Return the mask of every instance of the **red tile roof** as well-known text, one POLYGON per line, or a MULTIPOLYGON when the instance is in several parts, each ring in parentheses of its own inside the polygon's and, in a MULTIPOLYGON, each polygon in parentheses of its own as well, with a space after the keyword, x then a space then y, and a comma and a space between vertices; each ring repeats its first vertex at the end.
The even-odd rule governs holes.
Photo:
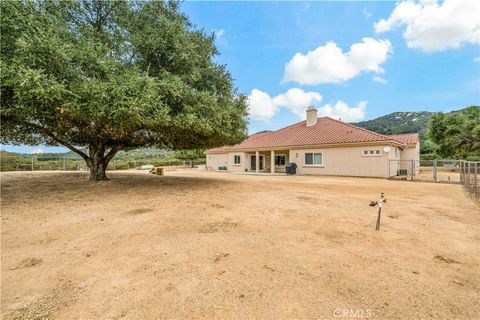
POLYGON ((420 141, 419 134, 417 133, 410 133, 406 134, 400 134, 388 135, 393 139, 399 141, 405 144, 415 144, 420 141))
MULTIPOLYGON (((384 135, 327 117, 320 117, 315 125, 307 127, 305 120, 276 131, 266 132, 258 136, 251 136, 246 140, 239 144, 225 148, 223 152, 234 150, 252 149, 278 147, 306 146, 336 144, 366 142, 373 142, 390 141, 395 140, 391 136, 384 135)), ((216 149, 207 150, 207 153, 215 153, 216 149)), ((396 142, 402 144, 403 143, 396 140, 396 142)))
MULTIPOLYGON (((261 131, 246 137, 248 138, 241 143, 243 143, 255 140, 271 132, 272 131, 261 131)), ((224 153, 229 151, 227 150, 234 146, 221 146, 223 147, 212 148, 207 150, 206 153, 224 153)))

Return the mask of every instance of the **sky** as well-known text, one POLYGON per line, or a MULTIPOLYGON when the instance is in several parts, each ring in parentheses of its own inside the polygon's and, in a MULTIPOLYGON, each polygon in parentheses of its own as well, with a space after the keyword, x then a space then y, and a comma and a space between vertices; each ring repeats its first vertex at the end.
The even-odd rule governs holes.
MULTIPOLYGON (((216 35, 215 42, 220 54, 215 58, 217 62, 225 65, 234 79, 238 92, 248 96, 249 108, 249 134, 264 130, 276 130, 304 119, 306 107, 313 106, 317 108, 320 116, 330 116, 348 122, 354 122, 371 119, 396 111, 449 111, 480 103, 480 5, 478 0, 437 0, 391 2, 387 1, 325 2, 215 2, 185 1, 181 8, 196 26, 216 35)), ((58 148, 16 146, 1 146, 5 150, 23 152, 58 152, 66 149, 58 148)))

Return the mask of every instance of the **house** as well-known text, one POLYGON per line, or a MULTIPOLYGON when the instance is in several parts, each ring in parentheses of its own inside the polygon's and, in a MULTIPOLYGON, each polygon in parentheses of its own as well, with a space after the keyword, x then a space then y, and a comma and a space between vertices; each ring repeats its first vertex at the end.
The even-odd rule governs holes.
POLYGON ((413 159, 418 164, 420 152, 419 134, 384 135, 337 120, 327 117, 317 118, 317 109, 309 108, 306 112, 306 120, 278 130, 261 132, 250 136, 244 141, 236 145, 210 149, 206 151, 207 168, 212 170, 225 169, 232 172, 261 172, 274 173, 285 172, 285 164, 292 162, 297 163, 297 174, 354 176, 373 177, 390 177, 398 174, 400 169, 409 170, 413 159))

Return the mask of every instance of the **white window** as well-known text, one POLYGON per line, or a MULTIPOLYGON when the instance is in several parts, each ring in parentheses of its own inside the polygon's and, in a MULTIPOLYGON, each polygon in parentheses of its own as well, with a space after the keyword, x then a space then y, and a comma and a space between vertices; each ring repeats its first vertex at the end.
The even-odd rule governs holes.
POLYGON ((234 155, 234 164, 238 165, 239 164, 241 163, 241 156, 239 155, 234 155))
POLYGON ((322 165, 323 163, 323 157, 322 153, 305 153, 305 165, 322 165))
POLYGON ((378 149, 370 149, 366 150, 363 150, 363 156, 381 156, 381 151, 378 149))
POLYGON ((275 165, 277 166, 281 166, 285 165, 285 155, 284 155, 278 154, 280 155, 275 155, 275 165))

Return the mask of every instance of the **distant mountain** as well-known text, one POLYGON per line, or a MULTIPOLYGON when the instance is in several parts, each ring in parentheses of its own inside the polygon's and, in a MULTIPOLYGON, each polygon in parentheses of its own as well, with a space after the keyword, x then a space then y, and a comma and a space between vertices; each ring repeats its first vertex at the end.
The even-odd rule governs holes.
MULTIPOLYGON (((434 152, 435 148, 434 144, 428 139, 427 131, 430 118, 435 112, 419 111, 421 112, 396 112, 370 120, 352 124, 383 134, 420 133, 421 154, 429 154, 434 152)), ((452 111, 449 113, 461 112, 467 108, 452 111)))
POLYGON ((396 112, 370 120, 355 123, 356 126, 362 127, 379 133, 386 134, 415 133, 420 132, 425 133, 428 126, 428 121, 433 113, 431 112, 421 111, 423 112, 396 112))
MULTIPOLYGON (((419 133, 426 138, 426 133, 430 117, 435 113, 433 112, 422 111, 418 112, 396 112, 370 120, 354 123, 354 125, 383 134, 419 133)), ((451 113, 461 112, 467 108, 462 108, 462 109, 451 111, 451 113)))

